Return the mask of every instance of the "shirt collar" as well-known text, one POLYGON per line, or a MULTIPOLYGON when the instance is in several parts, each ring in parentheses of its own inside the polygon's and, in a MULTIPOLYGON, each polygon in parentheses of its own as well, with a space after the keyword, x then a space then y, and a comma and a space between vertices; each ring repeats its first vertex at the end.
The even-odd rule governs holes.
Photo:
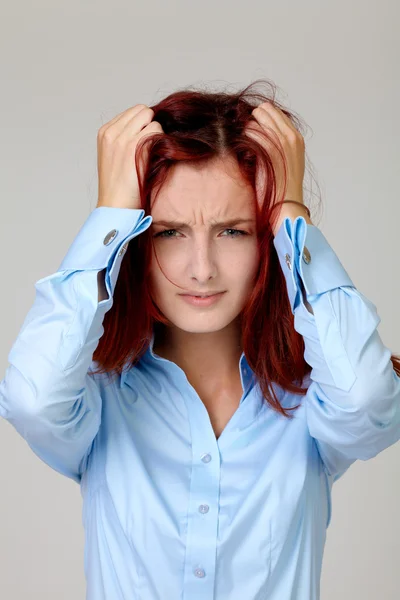
MULTIPOLYGON (((248 363, 248 362, 243 351, 239 360, 239 367, 242 384, 245 391, 255 380, 254 374, 248 363)), ((153 350, 155 338, 155 332, 153 330, 149 345, 141 360, 151 361, 155 361, 158 363, 168 363, 171 362, 155 354, 153 350)), ((120 376, 120 387, 122 388, 124 385, 128 376, 130 369, 125 367, 120 376)))

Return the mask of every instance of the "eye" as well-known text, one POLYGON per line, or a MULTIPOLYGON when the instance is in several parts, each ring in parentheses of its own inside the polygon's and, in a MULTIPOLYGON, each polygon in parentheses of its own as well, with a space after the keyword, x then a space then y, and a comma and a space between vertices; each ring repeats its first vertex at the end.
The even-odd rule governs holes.
POLYGON ((234 232, 233 233, 232 235, 231 233, 231 237, 238 237, 242 235, 247 235, 247 232, 240 230, 230 228, 225 230, 226 231, 234 232))
POLYGON ((168 229, 170 230, 164 230, 160 232, 153 236, 156 237, 173 237, 175 236, 165 235, 171 232, 176 232, 176 230, 172 229, 168 229))

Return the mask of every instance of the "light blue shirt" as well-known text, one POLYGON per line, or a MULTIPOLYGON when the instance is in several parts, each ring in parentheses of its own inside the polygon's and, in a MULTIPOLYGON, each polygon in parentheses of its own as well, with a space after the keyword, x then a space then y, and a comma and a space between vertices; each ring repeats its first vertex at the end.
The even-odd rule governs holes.
POLYGON ((296 330, 304 337, 306 361, 312 366, 306 397, 296 396, 274 387, 284 407, 300 405, 291 421, 275 412, 263 400, 243 352, 239 364, 243 393, 238 408, 217 440, 204 404, 178 365, 153 353, 151 346, 138 364, 110 383, 104 375, 89 377, 88 369, 98 366, 91 358, 103 331, 103 317, 112 305, 114 291, 127 243, 149 227, 153 219, 141 209, 94 208, 75 238, 57 272, 35 282, 36 298, 9 353, 9 365, 0 386, 0 415, 10 422, 42 461, 81 485, 85 539, 84 561, 88 600, 318 600, 326 530, 331 520, 331 486, 356 460, 368 460, 400 439, 400 379, 393 370, 389 352, 376 331, 380 320, 374 304, 358 291, 318 226, 307 224, 304 218, 285 218, 273 242, 286 280, 296 330), (97 272, 105 268, 109 298, 98 302, 97 272), (305 306, 299 282, 302 280, 313 315, 305 306))

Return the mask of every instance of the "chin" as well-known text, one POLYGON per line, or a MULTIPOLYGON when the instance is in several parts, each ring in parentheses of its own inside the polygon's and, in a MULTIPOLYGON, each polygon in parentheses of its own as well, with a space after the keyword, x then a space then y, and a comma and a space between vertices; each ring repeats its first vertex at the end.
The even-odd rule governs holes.
POLYGON ((209 312, 198 309, 197 315, 191 309, 183 311, 181 307, 173 311, 164 312, 165 315, 173 325, 173 326, 189 333, 210 333, 222 330, 238 317, 239 313, 235 311, 232 315, 227 315, 225 310, 215 311, 214 315, 209 312))

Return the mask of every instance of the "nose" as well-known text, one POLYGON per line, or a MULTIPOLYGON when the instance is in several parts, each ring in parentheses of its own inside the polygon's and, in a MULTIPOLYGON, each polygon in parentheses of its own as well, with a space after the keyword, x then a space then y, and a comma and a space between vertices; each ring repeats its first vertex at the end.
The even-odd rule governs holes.
POLYGON ((213 249, 212 244, 208 243, 204 240, 197 239, 197 241, 193 241, 188 262, 189 276, 200 284, 206 283, 211 279, 215 278, 217 273, 217 269, 215 257, 215 249, 213 249))

